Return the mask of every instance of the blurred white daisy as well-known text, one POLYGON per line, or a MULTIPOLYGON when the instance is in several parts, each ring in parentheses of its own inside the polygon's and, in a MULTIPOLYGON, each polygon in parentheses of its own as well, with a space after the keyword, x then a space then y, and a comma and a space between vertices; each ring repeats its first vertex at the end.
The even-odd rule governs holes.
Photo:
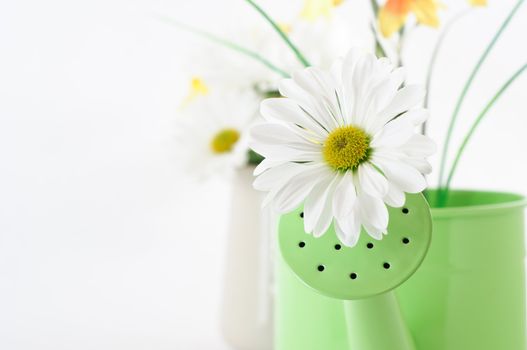
MULTIPOLYGON (((293 15, 277 14, 277 20, 280 27, 307 58, 312 65, 327 68, 338 58, 343 56, 353 47, 359 47, 368 50, 374 47, 375 39, 370 29, 370 10, 367 4, 349 0, 345 1, 323 0, 304 0, 302 7, 293 15)), ((253 89, 259 93, 264 93, 277 90, 277 81, 283 77, 267 67, 238 53, 215 47, 208 47, 207 54, 200 52, 193 56, 189 65, 203 72, 204 77, 228 88, 253 89), (211 60, 210 51, 213 48, 214 59, 211 60)), ((261 55, 287 73, 291 73, 303 68, 297 58, 265 21, 257 17, 240 18, 234 32, 219 35, 261 55)))
POLYGON ((415 129, 428 118, 428 111, 417 107, 425 94, 421 87, 410 85, 401 88, 404 81, 403 70, 392 65, 387 59, 380 59, 357 50, 349 53, 344 60, 337 61, 330 70, 308 68, 281 82, 279 89, 284 98, 268 99, 262 102, 261 112, 267 122, 252 127, 251 147, 266 158, 254 171, 258 177, 254 183, 255 188, 268 192, 266 203, 272 202, 277 211, 284 213, 294 210, 304 201, 305 231, 316 236, 324 234, 332 222, 341 241, 348 246, 356 245, 362 226, 374 239, 380 239, 386 233, 389 219, 386 204, 395 207, 404 206, 406 193, 418 193, 425 189, 426 182, 422 174, 432 172, 426 158, 435 151, 435 144, 427 137, 416 133, 415 129))
POLYGON ((211 176, 226 175, 238 168, 247 165, 249 148, 248 143, 248 132, 249 128, 258 116, 257 111, 259 100, 254 93, 248 92, 231 91, 227 93, 213 88, 202 88, 206 86, 203 82, 199 85, 201 91, 208 91, 200 96, 194 96, 191 102, 186 104, 180 113, 176 127, 176 147, 178 159, 185 170, 199 180, 205 180, 211 176))
MULTIPOLYGON (((369 4, 350 0, 305 0, 304 7, 298 18, 290 24, 288 33, 290 38, 299 48, 313 66, 329 69, 336 59, 344 57, 352 47, 368 50, 373 50, 375 43, 375 37, 370 29, 369 4)), ((298 68, 297 64, 290 68, 298 68)))

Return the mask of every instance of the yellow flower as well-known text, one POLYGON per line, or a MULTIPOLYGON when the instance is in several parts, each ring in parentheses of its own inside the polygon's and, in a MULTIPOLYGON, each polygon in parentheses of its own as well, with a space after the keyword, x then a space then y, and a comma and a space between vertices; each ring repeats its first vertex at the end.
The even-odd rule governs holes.
POLYGON ((469 3, 474 6, 486 6, 487 4, 487 0, 469 0, 469 3))
POLYGON ((342 4, 345 0, 305 0, 304 8, 301 13, 301 18, 312 21, 316 20, 320 17, 329 17, 333 9, 338 6, 342 4))
MULTIPOLYGON (((441 5, 435 0, 387 0, 386 4, 380 9, 379 16, 379 22, 381 31, 384 36, 388 37, 402 28, 409 14, 413 13, 416 16, 418 23, 433 27, 439 27, 439 22, 438 11, 441 5)), ((471 0, 474 1, 483 1, 481 0, 471 0)))
POLYGON ((290 24, 286 23, 278 23, 278 25, 281 31, 286 34, 290 34, 292 30, 292 26, 290 24))
POLYGON ((190 103, 194 100, 199 96, 204 96, 208 94, 209 90, 208 86, 205 83, 201 78, 197 77, 193 77, 191 80, 189 92, 187 96, 183 101, 183 106, 184 106, 190 103))

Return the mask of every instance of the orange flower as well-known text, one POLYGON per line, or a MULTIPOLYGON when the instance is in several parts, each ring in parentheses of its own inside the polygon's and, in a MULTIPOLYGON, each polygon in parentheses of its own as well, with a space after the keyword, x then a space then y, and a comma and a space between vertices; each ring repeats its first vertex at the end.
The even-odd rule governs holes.
MULTIPOLYGON (((439 22, 438 11, 441 6, 440 3, 435 0, 387 0, 386 4, 380 9, 379 16, 379 23, 382 34, 386 37, 390 36, 401 29, 406 21, 408 16, 412 13, 416 16, 418 23, 433 27, 439 27, 439 22)), ((485 1, 483 0, 470 0, 473 1, 485 1)))

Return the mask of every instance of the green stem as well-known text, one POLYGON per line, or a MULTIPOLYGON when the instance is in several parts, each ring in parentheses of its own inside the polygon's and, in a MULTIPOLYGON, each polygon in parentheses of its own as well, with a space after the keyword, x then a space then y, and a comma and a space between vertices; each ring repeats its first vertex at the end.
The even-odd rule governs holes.
POLYGON ((382 45, 377 32, 376 28, 375 23, 377 20, 377 15, 379 10, 379 6, 376 0, 371 0, 371 4, 373 15, 373 21, 371 24, 371 29, 375 39, 375 53, 378 58, 385 57, 387 57, 386 51, 382 45))
POLYGON ((162 16, 158 17, 166 23, 170 24, 196 35, 200 36, 210 41, 220 45, 231 50, 235 51, 252 59, 259 62, 268 68, 282 76, 287 78, 291 76, 284 70, 279 68, 268 60, 257 53, 239 45, 210 33, 179 22, 175 20, 162 16))
POLYGON ((396 50, 397 56, 397 64, 398 68, 403 66, 403 62, 402 55, 404 50, 406 35, 405 37, 406 29, 403 25, 399 31, 399 37, 396 50))
MULTIPOLYGON (((429 108, 430 104, 430 92, 432 83, 432 79, 435 66, 440 52, 443 46, 444 41, 450 31, 455 23, 460 19, 470 12, 470 8, 469 10, 461 12, 445 24, 444 28, 438 39, 434 48, 428 68, 426 79, 426 92, 424 106, 425 108, 429 108)), ((421 129, 421 133, 426 136, 427 130, 427 122, 423 122, 421 129)))
POLYGON ((274 20, 258 5, 252 0, 244 0, 248 3, 262 16, 265 18, 265 19, 273 28, 279 35, 282 39, 293 52, 297 58, 305 67, 309 67, 311 65, 298 49, 291 41, 288 37, 280 28, 274 20))
POLYGON ((372 23, 372 32, 375 38, 375 53, 378 58, 384 57, 388 57, 386 52, 384 48, 381 43, 380 38, 379 40, 378 34, 374 25, 372 23))
POLYGON ((514 73, 498 91, 481 112, 476 120, 471 127, 469 131, 466 135, 458 151, 450 171, 448 177, 445 188, 440 190, 439 195, 440 204, 441 206, 445 204, 448 196, 448 192, 451 184, 452 179, 458 166, 463 153, 468 143, 472 137, 480 123, 489 111, 501 96, 509 87, 527 68, 527 62, 519 70, 514 73))
POLYGON ((375 53, 378 58, 387 57, 387 56, 386 52, 384 48, 378 39, 376 37, 375 53))
POLYGON ((478 61, 464 86, 462 91, 457 101, 448 129, 442 153, 441 159, 439 179, 439 188, 441 188, 445 171, 446 160, 453 131, 457 118, 466 95, 473 82, 474 79, 484 62, 499 38, 508 25, 515 14, 522 4, 524 0, 519 0, 500 27, 478 61))
POLYGON ((379 11, 379 6, 376 0, 371 0, 372 9, 375 15, 375 17, 376 17, 379 11))

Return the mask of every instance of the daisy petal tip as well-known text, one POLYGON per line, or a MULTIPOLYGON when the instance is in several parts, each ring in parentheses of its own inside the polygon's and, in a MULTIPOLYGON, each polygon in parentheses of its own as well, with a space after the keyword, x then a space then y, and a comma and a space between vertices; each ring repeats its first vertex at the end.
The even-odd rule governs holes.
POLYGON ((350 237, 340 241, 345 246, 349 248, 353 248, 357 245, 359 238, 358 236, 350 236, 350 237))
POLYGON ((265 117, 268 112, 269 109, 272 108, 273 100, 271 99, 263 99, 265 100, 261 101, 259 109, 261 115, 265 117))

